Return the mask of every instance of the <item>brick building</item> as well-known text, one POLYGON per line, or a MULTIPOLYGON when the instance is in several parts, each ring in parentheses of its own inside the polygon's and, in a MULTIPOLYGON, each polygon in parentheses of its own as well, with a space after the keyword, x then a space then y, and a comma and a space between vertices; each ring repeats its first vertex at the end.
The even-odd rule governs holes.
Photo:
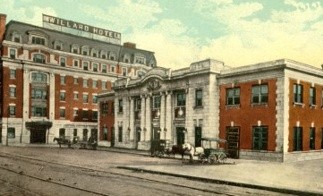
POLYGON ((100 99, 109 101, 114 104, 109 112, 114 113, 115 119, 112 137, 108 138, 113 145, 119 147, 148 150, 153 140, 164 139, 170 140, 172 144, 181 144, 188 141, 196 146, 201 146, 201 137, 219 137, 227 140, 227 147, 231 157, 235 158, 280 161, 294 161, 308 159, 323 158, 323 71, 316 67, 285 59, 234 68, 225 66, 224 63, 214 60, 208 59, 203 61, 192 63, 190 67, 174 71, 160 67, 152 69, 143 77, 134 79, 120 79, 114 82, 113 92, 100 95, 100 99))
MULTIPOLYGON (((22 143, 52 143, 54 137, 65 136, 77 136, 86 141, 90 136, 98 137, 98 94, 102 92, 110 92, 112 83, 118 78, 122 78, 144 74, 148 70, 156 66, 156 60, 153 52, 137 49, 135 44, 131 43, 118 44, 121 40, 118 33, 107 31, 82 24, 74 23, 79 28, 72 31, 56 30, 69 27, 63 19, 51 17, 51 21, 66 25, 55 29, 36 26, 16 21, 11 21, 6 25, 6 15, 0 13, 0 29, 1 57, 0 61, 1 71, 1 86, 0 115, 1 119, 0 140, 1 144, 22 143), (107 36, 115 36, 119 39, 108 38, 104 41, 98 39, 101 32, 106 32, 107 36), (79 32, 93 28, 94 33, 86 32, 79 32), (92 36, 84 38, 83 34, 92 36), (80 29, 81 25, 85 29, 80 29), (99 35, 94 35, 95 31, 99 35)), ((49 22, 48 16, 43 16, 49 22)), ((48 26, 55 26, 54 23, 48 26)))

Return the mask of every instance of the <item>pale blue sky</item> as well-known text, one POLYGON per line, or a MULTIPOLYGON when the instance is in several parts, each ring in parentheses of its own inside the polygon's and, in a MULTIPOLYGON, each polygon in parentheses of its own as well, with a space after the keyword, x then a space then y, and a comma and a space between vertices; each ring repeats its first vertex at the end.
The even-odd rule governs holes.
POLYGON ((158 0, 47 0, 0 0, 0 12, 7 15, 8 20, 15 20, 42 26, 42 13, 116 31, 122 34, 122 42, 135 42, 138 48, 154 51, 158 62, 159 66, 178 68, 186 67, 192 62, 208 58, 212 58, 222 61, 231 66, 237 66, 284 58, 292 59, 319 67, 323 62, 323 0, 158 0))

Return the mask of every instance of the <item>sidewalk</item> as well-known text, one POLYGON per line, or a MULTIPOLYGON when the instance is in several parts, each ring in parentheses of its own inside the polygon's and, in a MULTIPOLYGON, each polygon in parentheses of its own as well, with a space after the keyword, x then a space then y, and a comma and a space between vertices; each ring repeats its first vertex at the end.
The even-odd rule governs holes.
MULTIPOLYGON (((187 159, 180 165, 174 165, 170 167, 169 165, 139 165, 120 167, 119 168, 142 171, 161 174, 188 178, 196 180, 246 187, 274 191, 299 195, 323 195, 323 159, 291 163, 280 163, 274 162, 234 159, 229 159, 227 164, 218 164, 212 165, 206 164, 202 164, 196 161, 192 164, 189 164, 187 159)), ((129 153, 149 156, 149 152, 114 148, 106 148, 105 150, 125 153, 129 153)))

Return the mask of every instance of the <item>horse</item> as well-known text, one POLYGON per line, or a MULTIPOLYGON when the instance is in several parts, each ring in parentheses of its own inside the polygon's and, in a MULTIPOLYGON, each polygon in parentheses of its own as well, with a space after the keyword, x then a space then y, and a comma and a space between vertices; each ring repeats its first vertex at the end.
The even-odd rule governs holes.
POLYGON ((171 154, 175 156, 175 154, 180 154, 182 157, 182 161, 184 157, 184 154, 185 150, 184 150, 182 145, 173 145, 171 148, 167 149, 166 150, 166 154, 169 156, 171 154))
POLYGON ((204 149, 201 147, 194 147, 192 144, 188 143, 184 143, 182 146, 182 147, 184 151, 184 153, 185 153, 189 154, 190 158, 190 163, 194 162, 193 161, 193 156, 197 156, 202 157, 200 156, 204 155, 204 149))
POLYGON ((53 141, 54 143, 56 141, 59 145, 60 149, 62 144, 67 144, 69 148, 71 147, 71 143, 70 140, 60 137, 54 137, 53 141))

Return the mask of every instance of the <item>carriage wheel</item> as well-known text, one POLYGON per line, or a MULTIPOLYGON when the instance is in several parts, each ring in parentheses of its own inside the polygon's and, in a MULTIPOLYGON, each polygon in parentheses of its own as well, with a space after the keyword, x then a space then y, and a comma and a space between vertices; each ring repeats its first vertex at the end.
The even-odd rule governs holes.
POLYGON ((218 160, 220 163, 224 163, 227 159, 227 156, 224 154, 222 153, 218 155, 218 160))
POLYGON ((214 155, 209 155, 208 160, 209 165, 210 164, 214 164, 217 160, 217 157, 214 155))

